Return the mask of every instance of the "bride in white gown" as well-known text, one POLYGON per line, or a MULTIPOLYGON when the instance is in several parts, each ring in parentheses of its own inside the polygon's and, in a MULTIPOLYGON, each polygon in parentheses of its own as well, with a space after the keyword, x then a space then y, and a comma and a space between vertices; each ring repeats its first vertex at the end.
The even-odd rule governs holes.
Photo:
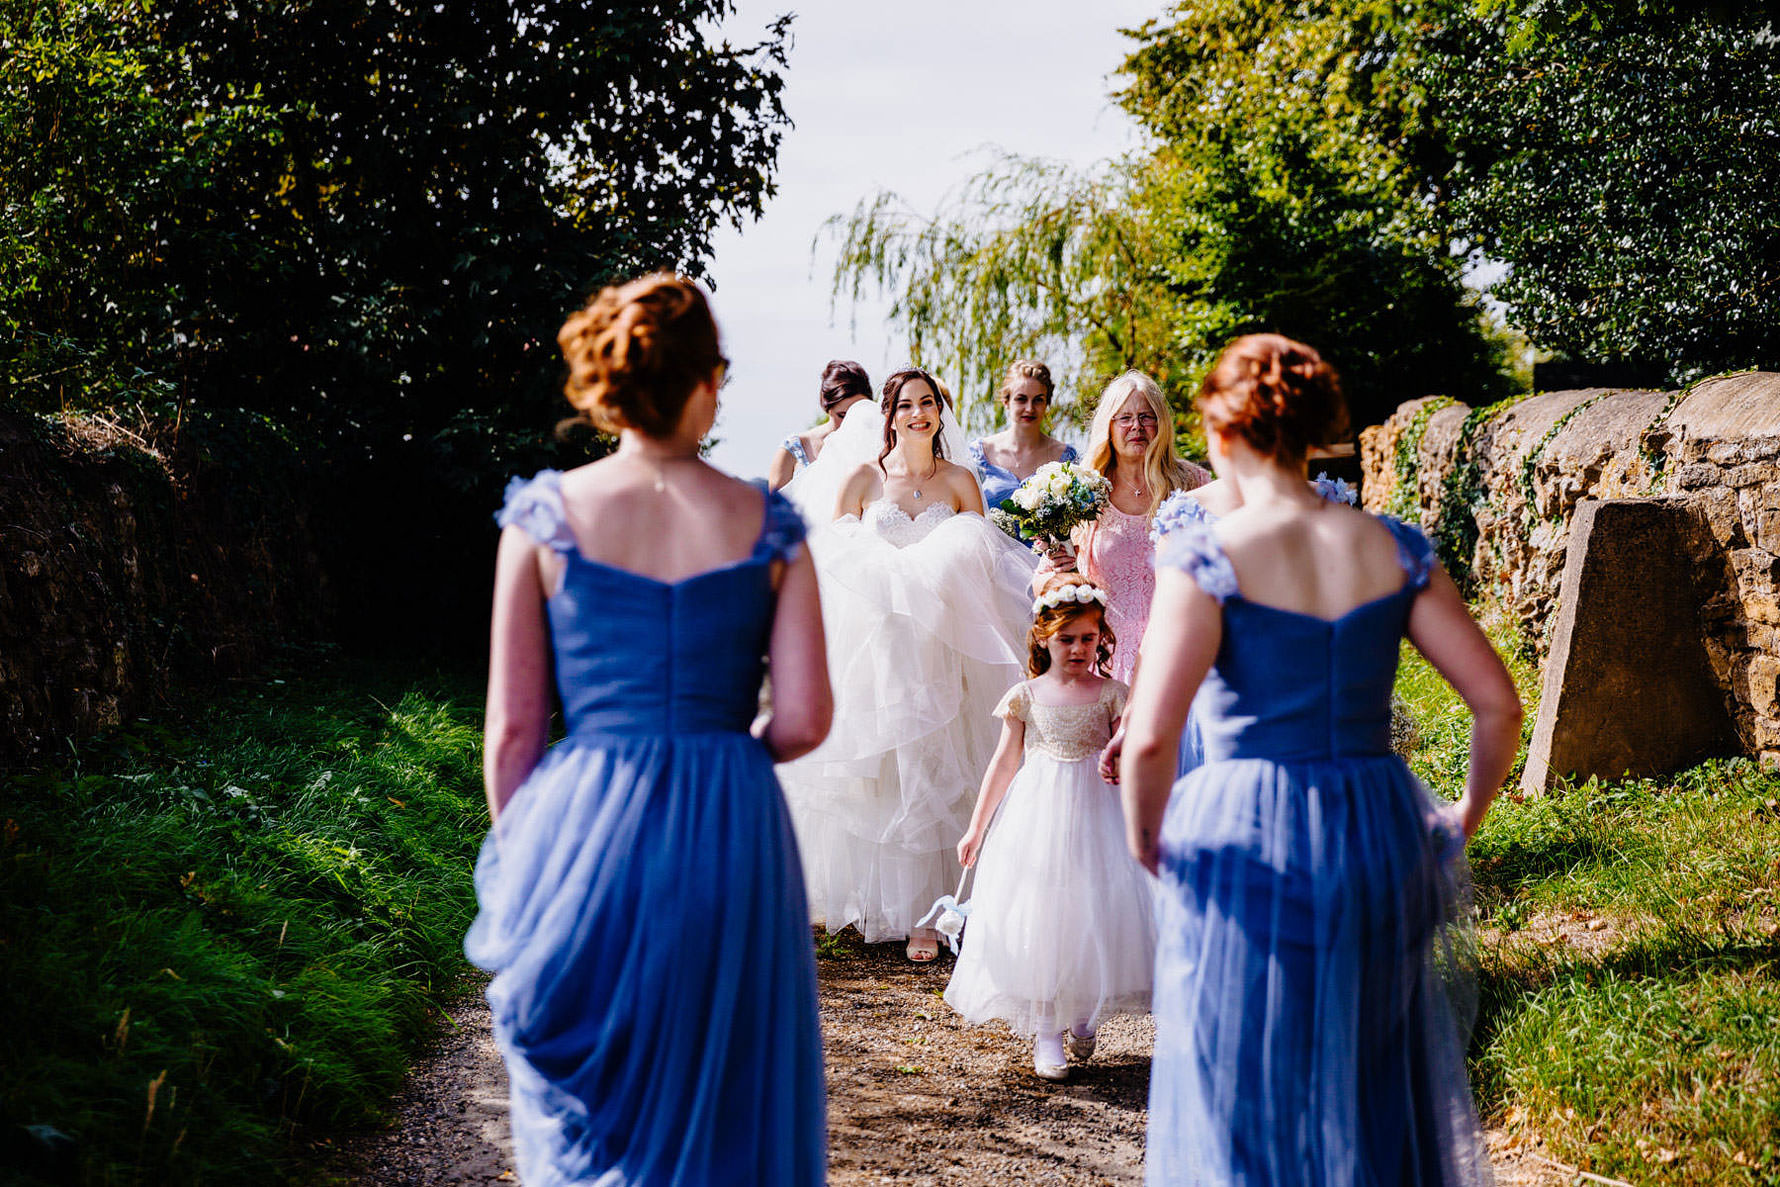
POLYGON ((785 489, 813 526, 809 541, 821 585, 835 715, 828 741, 806 757, 778 769, 798 834, 813 917, 833 932, 853 923, 868 942, 908 937, 910 960, 934 959, 936 935, 913 925, 957 881, 956 842, 968 826, 973 797, 999 736, 993 706, 1023 674, 1030 580, 1037 560, 985 520, 978 483, 970 470, 945 459, 959 450, 960 435, 934 379, 910 367, 888 377, 879 412, 860 403, 828 441, 819 459, 785 489))

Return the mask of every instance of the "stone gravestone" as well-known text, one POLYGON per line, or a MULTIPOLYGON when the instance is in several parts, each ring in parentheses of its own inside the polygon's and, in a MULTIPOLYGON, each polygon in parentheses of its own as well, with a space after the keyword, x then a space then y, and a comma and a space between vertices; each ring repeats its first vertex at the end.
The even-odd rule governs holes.
POLYGON ((1559 778, 1646 776, 1669 772, 1714 756, 1740 752, 1724 691, 1714 677, 1704 645, 1700 610, 1710 575, 1700 573, 1686 534, 1693 529, 1691 510, 1682 498, 1583 500, 1572 519, 1560 591, 1558 616, 1522 788, 1531 791, 1545 790, 1559 778))

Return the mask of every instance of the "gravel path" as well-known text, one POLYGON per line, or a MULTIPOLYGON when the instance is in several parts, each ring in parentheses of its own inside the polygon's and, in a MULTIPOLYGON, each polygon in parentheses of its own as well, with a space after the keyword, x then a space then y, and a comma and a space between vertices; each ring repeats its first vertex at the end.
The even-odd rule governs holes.
MULTIPOLYGON (((830 1183, 835 1187, 885 1183, 1099 1185, 1141 1183, 1151 1023, 1147 1018, 1114 1018, 1102 1028, 1099 1052, 1064 1085, 1042 1083, 1030 1072, 1030 1046, 997 1026, 967 1027, 939 999, 951 966, 948 957, 925 969, 907 963, 899 945, 865 946, 848 934, 822 942, 818 967, 829 1093, 830 1183)), ((505 1118, 506 1076, 489 1032, 489 1013, 478 991, 454 1005, 439 1044, 419 1064, 391 1107, 391 1128, 344 1139, 327 1159, 330 1179, 364 1187, 436 1187, 516 1182, 505 1118)), ((1538 1187, 1570 1180, 1542 1164, 1533 1148, 1511 1148, 1502 1134, 1490 1135, 1501 1187, 1538 1187)))

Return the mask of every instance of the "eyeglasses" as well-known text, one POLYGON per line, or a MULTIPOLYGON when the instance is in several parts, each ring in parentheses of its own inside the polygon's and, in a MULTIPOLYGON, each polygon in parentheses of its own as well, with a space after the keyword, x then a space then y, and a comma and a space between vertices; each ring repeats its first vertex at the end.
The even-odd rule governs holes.
POLYGON ((1135 427, 1140 427, 1147 429, 1155 429, 1158 425, 1158 418, 1150 413, 1131 414, 1127 413, 1112 417, 1111 424, 1128 431, 1135 427))

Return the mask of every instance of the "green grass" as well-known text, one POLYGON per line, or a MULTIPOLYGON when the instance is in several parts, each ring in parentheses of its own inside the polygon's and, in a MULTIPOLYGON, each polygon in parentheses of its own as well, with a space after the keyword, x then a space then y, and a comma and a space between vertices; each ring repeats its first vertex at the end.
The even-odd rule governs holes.
MULTIPOLYGON (((1519 767, 1470 849, 1480 920, 1480 1018, 1471 1064, 1486 1117, 1518 1134, 1544 1138, 1548 1155, 1598 1175, 1639 1183, 1770 1183, 1780 1179, 1780 795, 1780 777, 1741 759, 1714 761, 1663 779, 1591 781, 1535 795, 1518 792, 1519 767)), ((1422 660, 1407 651, 1397 692, 1416 720, 1419 744, 1411 765, 1441 793, 1455 798, 1462 787, 1469 720, 1461 704, 1422 660)), ((1502 640, 1532 717, 1538 678, 1512 640, 1502 640)))
POLYGON ((371 671, 244 684, 188 716, 139 721, 72 752, 58 769, 7 777, 0 812, 0 1055, 0 1118, 6 1122, 7 1162, 37 1154, 18 1126, 49 1126, 71 1138, 77 1181, 96 1184, 269 1182, 290 1175, 307 1129, 375 1119, 435 1011, 465 972, 460 943, 475 906, 469 873, 486 822, 479 787, 480 728, 473 691, 445 681, 400 681, 371 671))

